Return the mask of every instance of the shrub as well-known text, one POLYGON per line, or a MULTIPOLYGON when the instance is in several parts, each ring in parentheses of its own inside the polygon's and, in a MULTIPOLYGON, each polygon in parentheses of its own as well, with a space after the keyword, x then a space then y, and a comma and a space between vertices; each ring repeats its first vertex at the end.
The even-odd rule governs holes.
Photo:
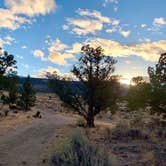
POLYGON ((78 118, 76 122, 76 125, 80 127, 85 127, 86 126, 86 122, 85 121, 83 118, 78 118))
POLYGON ((52 158, 51 161, 51 165, 54 166, 109 166, 107 165, 111 166, 111 162, 108 155, 103 151, 92 145, 90 143, 84 135, 79 131, 80 132, 77 131, 67 140, 61 145, 60 146, 56 153, 52 158))
POLYGON ((112 129, 111 134, 111 138, 117 140, 122 140, 137 139, 149 139, 149 136, 146 134, 145 133, 142 129, 130 126, 130 124, 124 121, 120 121, 116 126, 116 127, 112 129))

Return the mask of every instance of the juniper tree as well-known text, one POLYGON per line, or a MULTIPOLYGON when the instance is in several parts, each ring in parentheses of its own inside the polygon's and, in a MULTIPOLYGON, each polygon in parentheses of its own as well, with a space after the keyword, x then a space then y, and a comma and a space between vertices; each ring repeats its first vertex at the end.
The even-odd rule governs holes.
POLYGON ((150 104, 152 108, 152 112, 160 114, 164 114, 162 115, 166 116, 166 53, 162 54, 161 55, 158 62, 155 67, 156 68, 150 67, 148 68, 148 72, 150 80, 151 90, 151 95, 149 101, 150 104))
POLYGON ((21 90, 20 94, 21 93, 19 105, 25 110, 29 110, 30 108, 31 107, 35 105, 36 98, 35 91, 31 83, 31 80, 29 75, 28 75, 24 82, 22 86, 21 90))
POLYGON ((16 101, 17 85, 18 77, 15 75, 18 73, 14 70, 18 67, 16 67, 16 63, 17 63, 12 54, 10 54, 6 51, 4 51, 1 47, 0 50, 0 88, 1 92, 0 97, 2 101, 3 99, 3 103, 9 104, 9 106, 15 102, 16 101), (9 95, 7 97, 3 92, 4 90, 8 92, 9 95))
POLYGON ((129 104, 129 107, 133 109, 138 108, 144 108, 148 105, 152 113, 162 114, 162 115, 166 116, 166 52, 165 54, 161 54, 161 55, 158 62, 155 67, 148 67, 149 82, 145 82, 141 77, 137 77, 133 79, 134 83, 134 86, 131 85, 129 89, 129 91, 127 95, 127 99, 129 104))
POLYGON ((115 69, 114 66, 116 62, 111 56, 104 56, 104 50, 100 47, 94 48, 89 45, 82 46, 81 53, 82 53, 80 58, 78 64, 74 65, 72 71, 73 75, 77 78, 78 81, 71 82, 71 81, 61 77, 56 74, 56 73, 52 75, 48 75, 50 86, 58 95, 63 102, 72 108, 75 112, 84 117, 89 127, 94 127, 94 117, 102 111, 109 109, 114 106, 117 98, 119 94, 119 88, 118 77, 112 75, 115 69))

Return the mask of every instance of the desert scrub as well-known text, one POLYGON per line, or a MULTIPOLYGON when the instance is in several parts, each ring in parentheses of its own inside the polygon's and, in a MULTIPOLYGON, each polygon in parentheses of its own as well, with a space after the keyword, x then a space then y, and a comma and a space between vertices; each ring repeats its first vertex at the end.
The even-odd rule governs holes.
POLYGON ((102 150, 90 144, 90 143, 87 138, 83 135, 80 130, 78 130, 72 134, 71 137, 63 141, 56 150, 55 154, 54 155, 51 159, 51 166, 111 166, 111 162, 108 154, 102 150))
POLYGON ((86 125, 86 123, 84 119, 84 118, 81 117, 77 119, 76 122, 76 126, 83 127, 87 126, 86 125))
POLYGON ((122 121, 121 121, 114 127, 116 128, 113 128, 110 134, 110 139, 119 140, 123 140, 144 139, 146 140, 150 138, 149 137, 142 129, 131 126, 130 127, 130 123, 124 120, 122 121))

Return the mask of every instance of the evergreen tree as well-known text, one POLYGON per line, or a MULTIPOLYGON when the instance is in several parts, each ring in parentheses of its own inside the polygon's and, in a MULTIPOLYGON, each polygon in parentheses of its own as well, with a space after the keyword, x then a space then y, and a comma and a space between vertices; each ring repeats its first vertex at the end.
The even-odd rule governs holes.
POLYGON ((17 68, 16 65, 17 62, 16 61, 14 58, 14 56, 10 54, 7 53, 9 52, 2 50, 4 49, 0 48, 0 98, 3 102, 5 104, 9 104, 9 106, 10 106, 16 102, 16 94, 18 89, 17 88, 17 83, 18 79, 16 69, 17 68), (2 92, 7 91, 8 93, 8 95, 7 95, 2 92))
POLYGON ((148 83, 143 80, 143 77, 141 80, 141 77, 137 77, 132 79, 134 82, 134 86, 131 85, 128 92, 127 97, 128 102, 131 109, 144 108, 147 106, 150 106, 150 109, 152 113, 163 114, 161 115, 166 116, 166 53, 161 55, 158 62, 155 67, 156 68, 150 67, 148 68, 149 80, 150 82, 148 83))
POLYGON ((59 96, 61 100, 73 109, 77 113, 85 118, 88 127, 94 127, 94 120, 95 116, 101 112, 111 108, 115 105, 118 96, 119 88, 118 77, 111 75, 114 71, 114 65, 116 62, 112 57, 103 55, 104 50, 100 47, 94 48, 87 45, 82 47, 81 52, 82 50, 82 55, 79 60, 79 63, 73 67, 72 71, 73 75, 80 81, 71 82, 70 80, 66 81, 66 79, 61 77, 56 74, 48 75, 48 77, 50 80, 50 86, 54 91, 59 96))
POLYGON ((31 107, 35 105, 36 98, 35 91, 31 83, 31 80, 29 75, 28 75, 24 82, 22 87, 21 90, 21 94, 19 104, 24 110, 29 110, 30 108, 31 107))

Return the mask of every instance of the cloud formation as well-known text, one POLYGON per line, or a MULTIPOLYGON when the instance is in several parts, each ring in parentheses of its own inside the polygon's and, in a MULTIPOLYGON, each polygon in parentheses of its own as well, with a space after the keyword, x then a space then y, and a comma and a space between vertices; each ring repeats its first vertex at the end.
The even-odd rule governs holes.
POLYGON ((5 0, 5 4, 6 8, 0 8, 0 15, 4 17, 0 17, 0 28, 6 28, 11 30, 15 30, 22 26, 24 24, 28 24, 32 23, 32 20, 29 18, 38 15, 44 15, 51 12, 52 11, 56 8, 56 4, 54 0, 5 0))
POLYGON ((2 38, 0 38, 0 46, 2 49, 4 45, 10 45, 16 40, 14 38, 9 35, 6 36, 2 38))
POLYGON ((49 54, 48 59, 50 62, 55 63, 59 65, 66 65, 67 63, 66 59, 75 59, 74 55, 67 53, 53 52, 49 54))
POLYGON ((36 15, 44 15, 51 12, 56 8, 56 4, 54 0, 5 0, 5 3, 8 9, 10 9, 13 13, 18 14, 22 14, 32 17, 36 15))
POLYGON ((109 17, 102 16, 101 12, 94 10, 92 11, 87 9, 83 10, 85 9, 78 9, 77 12, 80 16, 86 16, 94 18, 100 20, 102 22, 106 23, 110 23, 111 22, 109 17))
POLYGON ((14 30, 20 27, 22 24, 26 23, 30 23, 32 22, 28 19, 24 17, 16 15, 14 13, 7 9, 4 9, 0 8, 0 15, 4 17, 0 17, 0 28, 6 28, 12 30, 14 30))
POLYGON ((122 30, 120 30, 120 34, 124 37, 126 38, 129 37, 129 36, 131 32, 130 30, 126 31, 122 30))
POLYGON ((47 61, 47 57, 46 59, 44 52, 38 49, 37 49, 33 51, 33 54, 34 56, 39 58, 43 61, 47 61))
POLYGON ((68 47, 67 45, 62 43, 59 39, 57 39, 51 43, 49 49, 48 47, 49 52, 51 52, 62 51, 68 47))
POLYGON ((153 22, 153 24, 158 26, 162 25, 166 25, 166 20, 162 17, 158 17, 160 18, 155 18, 153 22))
POLYGON ((69 24, 74 26, 72 30, 72 32, 73 32, 79 35, 83 35, 90 34, 88 33, 96 34, 98 30, 99 31, 102 30, 103 26, 103 25, 100 21, 96 20, 84 19, 67 19, 67 20, 69 24))
POLYGON ((64 73, 62 72, 58 69, 51 66, 46 67, 48 68, 42 68, 38 70, 38 74, 34 75, 33 76, 37 78, 46 78, 47 73, 51 74, 55 73, 62 77, 69 78, 74 78, 74 77, 72 73, 64 73))
POLYGON ((110 25, 115 26, 119 25, 120 21, 116 19, 112 19, 108 17, 102 15, 101 12, 94 10, 83 9, 79 9, 75 12, 82 18, 73 19, 75 18, 67 18, 66 20, 69 26, 65 25, 63 27, 64 30, 68 30, 70 26, 72 32, 77 34, 80 35, 95 34, 103 29, 105 23, 106 24, 112 24, 110 25))
POLYGON ((109 56, 120 57, 127 57, 132 55, 136 55, 141 57, 142 58, 147 61, 151 61, 154 62, 159 60, 160 54, 164 53, 166 49, 166 40, 162 40, 154 42, 143 43, 132 45, 128 45, 122 44, 118 42, 106 39, 100 38, 94 38, 96 39, 91 39, 85 42, 90 44, 94 47, 96 47, 100 46, 105 50, 105 54, 109 56))

